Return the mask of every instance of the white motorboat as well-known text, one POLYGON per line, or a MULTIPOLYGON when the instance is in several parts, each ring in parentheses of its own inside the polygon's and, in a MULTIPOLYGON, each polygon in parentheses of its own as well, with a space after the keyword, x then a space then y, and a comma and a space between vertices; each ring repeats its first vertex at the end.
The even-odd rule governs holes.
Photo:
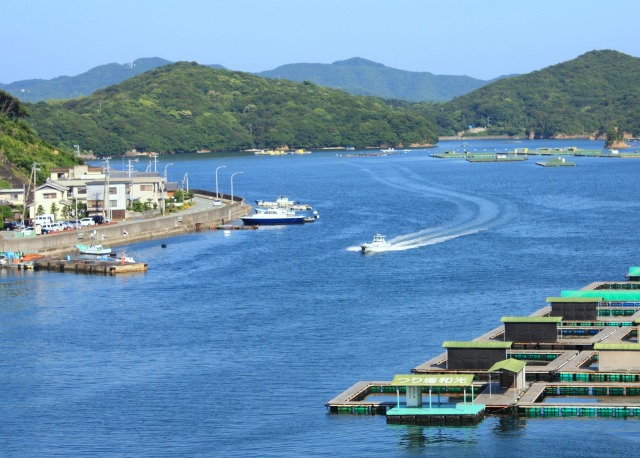
POLYGON ((98 255, 98 256, 111 254, 112 250, 110 248, 104 247, 100 244, 92 244, 90 245, 80 244, 75 245, 81 254, 98 255))
POLYGON ((390 246, 390 243, 386 241, 385 236, 379 233, 373 236, 373 241, 369 243, 365 243, 361 244, 362 253, 374 252, 375 251, 380 251, 386 247, 390 246))

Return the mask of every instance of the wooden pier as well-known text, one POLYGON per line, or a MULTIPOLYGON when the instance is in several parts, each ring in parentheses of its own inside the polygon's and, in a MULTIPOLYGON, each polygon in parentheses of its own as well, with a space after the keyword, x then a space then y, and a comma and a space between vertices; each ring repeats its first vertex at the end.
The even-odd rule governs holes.
POLYGON ((87 274, 110 275, 114 275, 137 272, 143 272, 147 271, 148 267, 146 263, 136 262, 122 262, 115 257, 113 261, 76 259, 70 260, 46 259, 34 262, 34 270, 44 270, 64 273, 87 274))

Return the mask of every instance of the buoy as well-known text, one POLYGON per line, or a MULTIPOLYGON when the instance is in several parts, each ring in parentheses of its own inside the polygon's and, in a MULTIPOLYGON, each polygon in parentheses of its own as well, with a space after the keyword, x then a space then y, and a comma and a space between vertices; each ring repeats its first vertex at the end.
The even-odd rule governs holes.
POLYGON ((160 245, 163 247, 161 248, 167 248, 167 244, 162 243, 164 244, 160 245))

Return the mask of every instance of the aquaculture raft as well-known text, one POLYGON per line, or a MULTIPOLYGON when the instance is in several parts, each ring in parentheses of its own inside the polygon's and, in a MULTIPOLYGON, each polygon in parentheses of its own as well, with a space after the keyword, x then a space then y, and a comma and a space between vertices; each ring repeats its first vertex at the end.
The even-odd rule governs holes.
POLYGON ((359 382, 326 404, 333 413, 386 413, 388 423, 425 424, 451 424, 480 421, 485 414, 503 414, 533 417, 640 417, 640 267, 631 267, 627 276, 632 281, 594 282, 578 290, 564 290, 560 296, 547 298, 548 305, 528 316, 503 316, 502 325, 470 341, 447 341, 443 343, 445 352, 412 369, 412 374, 396 375, 392 382, 359 382), (432 397, 434 393, 448 393, 449 401, 434 408, 432 397), (466 376, 472 377, 473 383, 461 380, 466 376), (386 393, 389 400, 379 401, 386 393))

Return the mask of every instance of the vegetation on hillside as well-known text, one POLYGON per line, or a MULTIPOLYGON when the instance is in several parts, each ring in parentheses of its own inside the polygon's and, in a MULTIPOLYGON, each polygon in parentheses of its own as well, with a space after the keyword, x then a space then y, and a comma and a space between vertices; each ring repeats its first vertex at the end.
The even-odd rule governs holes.
POLYGON ((71 166, 81 162, 78 158, 74 157, 70 151, 60 151, 39 138, 25 120, 28 114, 24 106, 14 97, 0 90, 0 178, 4 183, 13 186, 20 186, 28 181, 33 163, 37 163, 40 170, 37 175, 38 182, 44 182, 51 168, 61 166, 71 166))
POLYGON ((402 107, 396 108, 377 98, 351 96, 343 91, 321 87, 309 82, 299 83, 282 80, 270 80, 245 73, 214 69, 193 63, 181 62, 176 64, 164 66, 105 89, 97 91, 90 97, 55 103, 42 102, 30 106, 32 124, 41 136, 52 143, 69 147, 78 143, 83 150, 99 155, 120 154, 130 150, 157 152, 232 151, 284 147, 309 149, 353 145, 357 147, 374 146, 402 146, 437 143, 435 127, 420 114, 402 107))
POLYGON ((421 104, 419 110, 437 124, 441 135, 453 135, 472 126, 488 127, 487 134, 502 134, 526 136, 533 138, 549 138, 561 136, 602 136, 616 127, 622 132, 637 135, 640 131, 640 59, 614 51, 592 51, 573 60, 524 75, 498 81, 445 104, 421 104))

